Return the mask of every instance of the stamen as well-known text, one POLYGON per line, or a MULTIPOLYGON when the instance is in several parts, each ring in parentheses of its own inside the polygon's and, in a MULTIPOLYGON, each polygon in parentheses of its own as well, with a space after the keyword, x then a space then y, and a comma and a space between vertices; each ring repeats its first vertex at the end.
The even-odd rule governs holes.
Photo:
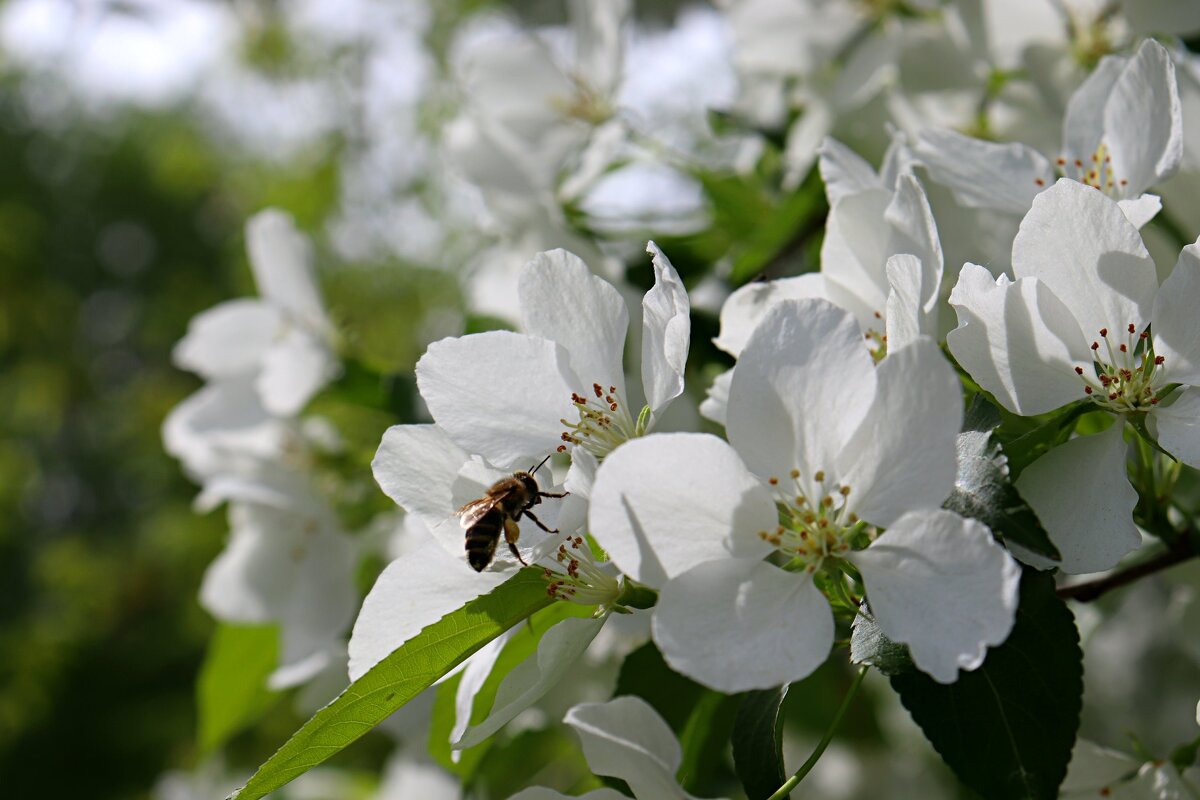
POLYGON ((1154 353, 1152 334, 1148 331, 1139 332, 1135 322, 1124 325, 1125 341, 1114 342, 1109 336, 1109 328, 1101 328, 1099 332, 1105 343, 1106 358, 1099 356, 1099 342, 1093 342, 1091 346, 1094 361, 1090 372, 1078 365, 1073 367, 1075 374, 1082 379, 1084 394, 1104 408, 1118 414, 1133 413, 1158 404, 1157 391, 1161 388, 1163 381, 1159 369, 1166 359, 1154 353))
POLYGON ((567 428, 560 437, 566 444, 581 445, 600 460, 622 443, 636 436, 637 427, 621 397, 616 386, 609 386, 606 393, 601 383, 592 383, 592 390, 595 400, 572 391, 571 401, 579 416, 577 423, 562 418, 560 422, 567 428))

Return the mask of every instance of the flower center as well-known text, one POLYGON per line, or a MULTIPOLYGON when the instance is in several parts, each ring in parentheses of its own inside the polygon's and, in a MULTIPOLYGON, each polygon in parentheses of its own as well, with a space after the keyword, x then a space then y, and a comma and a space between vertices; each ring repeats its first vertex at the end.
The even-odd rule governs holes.
POLYGON ((851 487, 828 481, 823 470, 819 470, 814 474, 811 486, 816 492, 808 491, 798 468, 790 471, 791 491, 782 486, 779 478, 772 476, 768 481, 775 493, 781 523, 772 531, 758 531, 759 538, 772 544, 780 552, 794 560, 809 573, 815 572, 826 557, 842 554, 851 549, 850 539, 866 526, 850 508, 849 501, 851 487))
MULTIPOLYGON (((887 336, 874 328, 869 328, 864 335, 864 337, 869 351, 876 366, 887 356, 887 336)), ((883 322, 883 316, 879 311, 873 312, 875 318, 883 322)))
POLYGON ((1105 347, 1102 354, 1100 339, 1091 344, 1094 361, 1095 379, 1086 374, 1083 367, 1075 366, 1075 372, 1083 381, 1085 394, 1098 405, 1115 413, 1127 413, 1147 410, 1159 403, 1157 383, 1161 383, 1159 369, 1164 363, 1164 357, 1155 355, 1151 336, 1147 330, 1137 334, 1135 324, 1129 323, 1124 336, 1110 335, 1107 328, 1100 329, 1099 333, 1105 347))
POLYGON ((1126 195, 1127 179, 1117 177, 1107 145, 1102 142, 1088 160, 1077 158, 1070 160, 1061 156, 1057 161, 1058 171, 1064 177, 1070 178, 1100 191, 1113 199, 1123 199, 1126 195))
POLYGON ((615 386, 609 386, 607 393, 599 383, 593 383, 591 396, 572 393, 571 398, 579 417, 577 422, 559 419, 566 429, 560 436, 564 444, 557 448, 557 452, 565 452, 568 444, 581 446, 595 455, 599 461, 619 445, 637 436, 637 425, 629 413, 628 407, 619 395, 615 386))
POLYGON ((547 593, 554 599, 587 605, 610 606, 615 603, 620 593, 620 585, 617 578, 607 572, 595 561, 585 540, 582 536, 566 537, 549 561, 550 566, 544 567, 544 574, 548 582, 547 593))

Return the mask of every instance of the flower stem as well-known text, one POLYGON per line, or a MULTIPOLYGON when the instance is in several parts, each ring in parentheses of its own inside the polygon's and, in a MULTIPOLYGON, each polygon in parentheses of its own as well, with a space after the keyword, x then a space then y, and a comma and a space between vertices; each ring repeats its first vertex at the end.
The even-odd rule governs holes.
POLYGON ((795 788, 812 769, 821 757, 831 741, 836 730, 861 685, 869 667, 868 665, 863 665, 856 675, 842 703, 825 733, 815 749, 808 759, 793 776, 786 781, 768 800, 786 800, 791 790, 795 788))

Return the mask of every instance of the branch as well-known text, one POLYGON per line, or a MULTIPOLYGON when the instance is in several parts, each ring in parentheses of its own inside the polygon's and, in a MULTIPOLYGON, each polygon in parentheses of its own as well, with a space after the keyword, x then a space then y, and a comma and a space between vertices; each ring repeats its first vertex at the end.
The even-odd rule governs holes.
POLYGON ((1194 532, 1190 529, 1178 537, 1166 550, 1147 560, 1120 571, 1095 580, 1059 587, 1056 595, 1063 599, 1070 599, 1080 602, 1091 602, 1112 590, 1127 585, 1145 577, 1196 557, 1200 555, 1192 543, 1194 532))

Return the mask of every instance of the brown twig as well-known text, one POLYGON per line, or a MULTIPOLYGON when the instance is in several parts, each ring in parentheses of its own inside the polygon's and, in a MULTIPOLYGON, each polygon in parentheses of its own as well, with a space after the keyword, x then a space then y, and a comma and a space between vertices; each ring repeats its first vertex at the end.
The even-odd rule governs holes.
POLYGON ((1142 578, 1199 556, 1189 532, 1179 536, 1169 548, 1153 557, 1130 567, 1098 579, 1060 587, 1056 590, 1058 597, 1083 602, 1091 602, 1110 591, 1132 583, 1142 578))

